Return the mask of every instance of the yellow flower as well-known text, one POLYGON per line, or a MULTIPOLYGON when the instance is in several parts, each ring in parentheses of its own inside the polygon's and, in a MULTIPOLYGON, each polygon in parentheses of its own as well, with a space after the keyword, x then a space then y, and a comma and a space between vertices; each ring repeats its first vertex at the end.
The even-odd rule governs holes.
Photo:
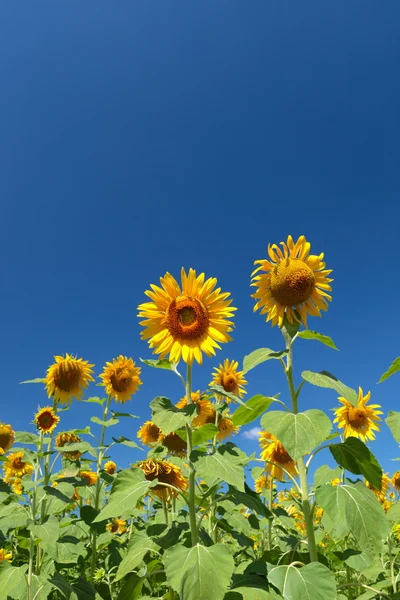
POLYGON ((106 462, 104 466, 104 470, 110 475, 112 475, 116 473, 117 467, 116 463, 110 460, 111 461, 106 462))
POLYGON ((9 454, 4 464, 4 469, 6 476, 11 477, 21 478, 25 475, 32 473, 34 469, 33 465, 23 460, 24 454, 23 450, 18 452, 9 454))
POLYGON ((386 473, 382 474, 381 489, 380 491, 373 487, 372 484, 367 481, 366 482, 367 487, 372 490, 382 505, 385 502, 387 493, 388 493, 390 487, 392 482, 386 473))
POLYGON ((38 413, 35 415, 34 422, 36 425, 37 429, 42 431, 45 433, 51 433, 55 428, 61 419, 56 415, 51 405, 41 409, 38 409, 38 413))
POLYGON ((113 534, 119 532, 117 533, 122 534, 126 532, 127 526, 126 528, 127 522, 126 520, 122 520, 118 518, 116 518, 111 522, 106 525, 106 529, 113 534))
POLYGON ((330 483, 332 487, 333 486, 339 486, 342 482, 340 478, 336 478, 332 479, 330 483))
POLYGON ((400 523, 395 525, 394 524, 392 531, 394 535, 400 543, 400 523))
POLYGON ((9 563, 12 559, 12 553, 9 551, 3 548, 0 548, 0 562, 3 561, 9 561, 9 563))
POLYGON ((233 315, 236 309, 230 306, 232 301, 228 299, 230 293, 221 293, 221 288, 214 289, 218 280, 214 278, 205 279, 204 273, 197 276, 195 270, 189 269, 188 275, 182 267, 181 272, 181 287, 171 274, 167 273, 160 280, 161 287, 151 285, 152 290, 144 292, 152 301, 139 304, 139 317, 145 318, 139 323, 145 328, 141 335, 142 339, 148 339, 150 348, 162 358, 168 355, 171 362, 177 363, 181 358, 187 363, 191 364, 195 359, 201 365, 203 352, 208 356, 215 355, 215 348, 220 349, 219 343, 225 343, 232 339, 229 334, 233 327, 233 322, 229 320, 233 315))
POLYGON ((107 394, 112 397, 118 402, 125 403, 137 392, 138 388, 142 383, 140 376, 141 368, 136 366, 135 362, 130 358, 120 355, 111 362, 107 362, 102 374, 99 376, 102 380, 102 384, 105 388, 107 394))
MULTIPOLYGON (((207 423, 215 423, 215 411, 211 402, 207 399, 202 399, 200 391, 191 393, 192 402, 197 404, 197 416, 193 419, 192 423, 193 427, 200 427, 207 423)), ((182 397, 178 403, 176 403, 176 407, 180 409, 184 408, 187 404, 186 397, 182 397)))
POLYGON ((80 471, 79 473, 79 477, 86 480, 86 485, 92 485, 96 484, 98 477, 96 472, 92 471, 80 471))
POLYGON ((46 389, 49 397, 54 397, 55 400, 66 405, 70 404, 74 398, 81 400, 84 394, 84 390, 88 388, 90 382, 94 380, 92 376, 93 371, 92 369, 93 365, 82 359, 78 359, 68 354, 65 356, 55 356, 55 363, 49 367, 45 380, 46 384, 46 389))
POLYGON ((263 474, 255 480, 255 491, 259 494, 263 493, 265 490, 269 490, 271 486, 271 477, 267 477, 266 474, 263 474))
POLYGON ((307 327, 307 315, 316 316, 321 316, 321 310, 326 311, 331 297, 327 292, 332 290, 329 284, 333 280, 326 277, 333 271, 325 269, 324 254, 316 255, 309 255, 311 246, 304 236, 300 236, 295 243, 289 235, 286 244, 281 242, 282 250, 276 244, 268 245, 269 259, 258 260, 254 263, 260 265, 252 274, 252 286, 256 287, 256 292, 251 296, 257 300, 253 311, 260 309, 261 314, 266 314, 266 321, 272 321, 273 326, 277 324, 282 328, 285 312, 289 322, 300 321, 307 327), (295 311, 300 315, 299 319, 295 311))
POLYGON ((161 432, 158 440, 160 444, 161 444, 168 449, 169 453, 173 455, 182 457, 186 455, 187 449, 187 444, 177 433, 173 432, 165 436, 161 432))
POLYGON ((13 482, 12 483, 12 489, 14 493, 18 495, 22 495, 23 491, 23 487, 22 482, 20 478, 15 478, 13 482))
POLYGON ((393 474, 392 481, 393 488, 398 492, 400 492, 400 471, 398 471, 393 474))
MULTIPOLYGON (((156 460, 151 458, 144 461, 139 462, 136 466, 142 469, 148 482, 157 479, 159 483, 163 483, 171 485, 180 490, 184 491, 187 489, 188 485, 187 479, 183 476, 179 467, 167 461, 161 460, 156 460)), ((168 500, 177 496, 177 492, 171 489, 158 484, 151 488, 151 492, 161 498, 168 500)))
MULTIPOLYGON (((76 443, 81 443, 81 438, 73 433, 65 432, 59 434, 56 439, 56 447, 63 447, 67 444, 76 443)), ((73 460, 78 460, 81 456, 81 452, 77 451, 67 451, 63 452, 63 456, 68 459, 73 460)))
POLYGON ((221 441, 226 438, 237 433, 239 431, 239 427, 234 425, 232 420, 228 412, 222 415, 218 412, 218 420, 217 425, 219 432, 217 435, 217 441, 221 441))
POLYGON ((374 431, 380 431, 376 422, 382 420, 378 415, 383 414, 382 411, 377 410, 381 405, 372 405, 366 406, 371 396, 370 391, 363 397, 363 389, 359 387, 357 402, 356 407, 343 397, 339 397, 339 402, 344 405, 334 411, 335 416, 334 423, 338 423, 338 427, 344 430, 344 438, 351 436, 359 438, 363 441, 372 440, 376 439, 374 431))
POLYGON ((0 422, 0 455, 4 454, 10 449, 13 444, 15 440, 15 433, 12 428, 10 424, 4 424, 0 422))
POLYGON ((314 513, 314 523, 317 524, 321 520, 324 513, 324 511, 321 507, 317 507, 314 513))
POLYGON ((137 436, 141 441, 144 445, 149 445, 158 441, 159 436, 161 432, 157 425, 151 421, 146 421, 140 428, 137 434, 137 436))
POLYGON ((280 481, 284 481, 285 475, 283 468, 294 477, 298 474, 294 461, 280 442, 273 435, 268 432, 262 431, 259 436, 259 439, 262 450, 261 454, 261 458, 266 461, 266 470, 271 476, 280 481))
MULTIPOLYGON (((209 385, 211 386, 216 384, 223 387, 226 392, 231 393, 241 398, 242 398, 246 391, 243 386, 247 384, 243 371, 238 371, 238 362, 233 360, 225 359, 224 363, 214 368, 215 372, 213 375, 213 379, 209 385)), ((228 403, 232 401, 229 398, 221 395, 217 395, 218 399, 228 403)))

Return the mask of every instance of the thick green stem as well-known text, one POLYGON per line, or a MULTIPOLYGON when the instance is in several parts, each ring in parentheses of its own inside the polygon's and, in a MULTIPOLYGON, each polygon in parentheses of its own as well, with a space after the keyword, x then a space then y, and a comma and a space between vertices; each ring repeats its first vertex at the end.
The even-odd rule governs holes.
POLYGON ((169 511, 167 503, 167 502, 164 497, 162 500, 164 515, 166 525, 169 525, 169 511))
MULTIPOLYGON (((272 529, 273 517, 271 517, 268 522, 268 550, 272 551, 272 529)), ((271 476, 270 481, 269 495, 268 506, 270 511, 272 512, 273 500, 273 484, 274 480, 271 476)))
POLYGON ((353 591, 351 585, 352 584, 351 577, 351 570, 349 566, 347 564, 346 566, 346 578, 348 585, 349 583, 348 592, 348 600, 354 600, 353 591))
POLYGON ((388 540, 388 549, 390 564, 391 579, 393 590, 393 591, 396 595, 397 588, 395 571, 394 570, 394 565, 395 559, 392 558, 392 544, 391 535, 389 535, 388 540))
MULTIPOLYGON (((31 600, 32 590, 33 562, 34 564, 34 551, 35 547, 34 542, 34 535, 32 530, 30 534, 29 554, 28 577, 28 600, 31 600)), ((31 519, 34 524, 36 520, 37 504, 37 483, 39 471, 39 458, 35 461, 34 478, 34 484, 32 493, 31 506, 31 519)), ((42 451, 43 441, 43 433, 41 430, 40 435, 40 440, 38 448, 39 457, 42 451)), ((39 552, 39 548, 38 546, 37 552, 39 552)), ((38 559, 38 553, 37 555, 37 561, 38 559)))
MULTIPOLYGON (((189 471, 189 497, 188 504, 191 534, 191 540, 192 546, 196 545, 198 541, 198 535, 195 502, 195 476, 196 474, 194 466, 191 459, 191 454, 193 449, 192 432, 192 428, 191 424, 186 424, 187 438, 187 448, 189 471)), ((187 366, 186 389, 186 399, 187 405, 192 403, 191 391, 192 381, 192 366, 188 362, 187 366)))

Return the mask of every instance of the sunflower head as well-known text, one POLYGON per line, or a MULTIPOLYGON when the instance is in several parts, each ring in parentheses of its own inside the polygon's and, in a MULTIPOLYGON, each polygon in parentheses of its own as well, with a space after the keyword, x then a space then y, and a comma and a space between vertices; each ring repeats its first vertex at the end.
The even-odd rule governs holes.
POLYGON ((187 274, 182 267, 181 274, 181 286, 169 272, 159 280, 161 287, 151 284, 151 290, 144 292, 152 301, 139 304, 139 317, 145 319, 139 323, 145 328, 140 337, 147 339, 151 349, 162 358, 168 355, 171 362, 177 363, 182 358, 185 362, 190 364, 195 360, 201 365, 203 352, 208 356, 215 355, 215 348, 220 349, 219 343, 224 343, 231 340, 229 333, 233 327, 233 323, 230 319, 236 309, 231 306, 230 293, 221 293, 221 288, 214 289, 218 281, 214 278, 206 279, 204 273, 197 276, 195 270, 190 269, 187 274))
POLYGON ((392 477, 392 485, 395 490, 400 493, 400 471, 398 471, 394 473, 392 477))
POLYGON ((80 471, 79 473, 79 477, 80 477, 86 481, 86 485, 90 486, 96 484, 98 477, 96 472, 92 471, 80 471))
POLYGON ((155 423, 151 421, 146 421, 140 428, 137 434, 137 436, 143 444, 148 445, 155 443, 158 441, 161 431, 155 423))
POLYGON ((389 474, 382 474, 381 486, 381 490, 376 489, 370 482, 366 481, 367 487, 372 490, 381 504, 383 504, 387 499, 387 495, 390 488, 392 482, 388 475, 389 474))
POLYGON ((136 366, 135 362, 130 358, 120 355, 111 362, 107 362, 102 374, 99 376, 102 380, 102 384, 105 388, 107 394, 112 397, 118 402, 124 403, 128 401, 137 391, 142 382, 139 376, 141 371, 140 367, 136 366))
MULTIPOLYGON (((67 444, 77 443, 81 442, 81 438, 73 433, 65 432, 59 434, 56 439, 56 447, 63 447, 67 444)), ((67 451, 63 453, 63 457, 72 460, 78 460, 81 456, 81 452, 77 451, 67 451)))
POLYGON ((333 280, 327 277, 333 271, 325 269, 324 255, 310 255, 311 244, 301 235, 295 243, 289 235, 286 243, 281 242, 282 249, 275 244, 267 246, 269 259, 257 260, 254 264, 259 265, 252 274, 252 286, 256 288, 256 292, 252 296, 256 301, 253 311, 260 310, 261 314, 266 314, 266 321, 271 321, 273 326, 277 324, 282 328, 285 313, 290 324, 295 321, 302 322, 307 327, 307 315, 321 316, 321 310, 327 310, 331 297, 327 292, 331 291, 330 282, 333 280))
POLYGON ((232 420, 228 412, 223 415, 220 413, 217 414, 217 425, 218 429, 217 440, 220 441, 239 432, 239 427, 234 425, 232 420))
POLYGON ((265 490, 269 490, 271 486, 271 477, 269 477, 265 474, 263 474, 255 480, 255 490, 258 494, 262 494, 265 490))
POLYGON ((55 413, 51 406, 48 406, 41 409, 38 409, 38 411, 34 418, 34 422, 38 430, 43 431, 43 433, 51 433, 56 427, 60 420, 60 419, 55 413))
POLYGON ((23 489, 22 480, 19 478, 15 478, 12 483, 12 489, 14 493, 18 495, 22 495, 23 491, 23 489))
POLYGON ((82 359, 76 358, 68 354, 64 356, 55 356, 55 363, 51 365, 47 371, 45 380, 46 388, 49 398, 53 397, 55 401, 59 402, 66 405, 70 404, 74 398, 81 400, 84 394, 84 390, 88 388, 90 382, 95 380, 92 376, 93 371, 92 369, 93 365, 82 359))
POLYGON ((259 440, 262 451, 261 452, 261 458, 266 461, 266 471, 274 478, 280 481, 285 480, 285 474, 284 469, 294 477, 298 475, 295 463, 282 444, 273 435, 266 431, 262 431, 259 436, 259 440))
POLYGON ((116 473, 117 467, 116 463, 110 460, 111 461, 106 462, 104 466, 104 470, 110 475, 112 475, 116 473))
MULTIPOLYGON (((199 390, 191 393, 192 403, 195 403, 197 407, 197 416, 193 419, 192 423, 193 427, 200 427, 205 424, 210 422, 215 423, 215 411, 211 402, 207 399, 202 397, 199 390)), ((176 403, 176 407, 180 409, 184 408, 187 404, 186 397, 182 397, 178 403, 176 403)))
MULTIPOLYGON (((226 392, 231 393, 241 398, 246 392, 244 386, 248 383, 244 377, 244 372, 238 370, 238 362, 233 360, 225 359, 224 363, 214 368, 215 372, 213 375, 213 379, 209 385, 218 385, 223 387, 226 392)), ((217 395, 218 399, 227 403, 231 402, 230 398, 221 395, 217 395)))
POLYGON ((392 532, 396 539, 400 542, 400 523, 399 523, 395 525, 394 524, 392 531, 392 532))
POLYGON ((34 469, 33 465, 23 460, 24 458, 24 451, 17 451, 19 452, 12 453, 8 455, 7 459, 4 463, 4 470, 6 477, 10 477, 21 478, 25 475, 31 474, 34 469))
POLYGON ((0 422, 0 455, 6 453, 10 449, 13 444, 15 440, 15 433, 12 428, 10 424, 4 424, 0 422))
MULTIPOLYGON (((154 481, 156 478, 160 484, 169 484, 180 490, 184 491, 187 489, 188 485, 187 479, 183 476, 179 467, 167 461, 161 460, 156 460, 151 458, 144 461, 139 462, 136 466, 142 469, 148 481, 154 481)), ((168 500, 178 495, 176 491, 162 485, 157 484, 151 488, 151 492, 161 498, 168 500)))
POLYGON ((158 441, 167 449, 170 454, 181 457, 185 456, 187 452, 187 442, 182 439, 177 433, 173 432, 167 435, 160 434, 158 441))
POLYGON ((109 532, 114 534, 118 532, 120 534, 125 533, 127 528, 127 524, 126 520, 122 520, 118 518, 116 518, 106 525, 106 528, 109 532))
POLYGON ((359 438, 364 442, 375 439, 375 431, 380 431, 377 422, 382 421, 379 415, 384 414, 379 409, 381 405, 367 405, 371 395, 369 391, 364 397, 362 388, 360 387, 358 392, 357 405, 355 406, 349 402, 346 398, 339 397, 339 402, 343 405, 334 411, 335 416, 334 423, 338 423, 338 427, 344 430, 344 437, 352 436, 359 438))
POLYGON ((3 548, 0 548, 0 562, 3 561, 9 561, 9 563, 12 559, 12 555, 11 551, 7 550, 3 548))

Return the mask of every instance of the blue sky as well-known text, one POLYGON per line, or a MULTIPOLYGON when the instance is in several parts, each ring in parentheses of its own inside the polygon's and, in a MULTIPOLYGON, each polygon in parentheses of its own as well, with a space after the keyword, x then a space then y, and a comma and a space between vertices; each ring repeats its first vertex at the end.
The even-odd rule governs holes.
MULTIPOLYGON (((282 348, 280 333, 252 311, 249 282, 253 261, 264 256, 267 244, 305 233, 316 253, 324 252, 328 266, 334 269, 333 303, 322 319, 310 319, 310 327, 333 337, 341 352, 335 352, 312 341, 299 341, 295 363, 298 382, 301 369, 329 370, 351 387, 362 386, 385 411, 398 409, 400 376, 377 386, 380 375, 400 352, 398 337, 399 282, 398 269, 400 82, 398 75, 400 4, 395 0, 372 2, 300 3, 228 0, 195 2, 111 2, 97 1, 3 3, 0 9, 1 94, 0 113, 2 322, 1 331, 2 397, 0 419, 24 430, 38 405, 48 402, 41 386, 20 386, 19 381, 43 375, 54 354, 74 353, 95 363, 97 375, 105 362, 120 354, 151 357, 145 343, 140 340, 136 306, 145 299, 143 292, 168 270, 177 276, 182 265, 217 277, 223 289, 231 292, 238 310, 233 342, 193 373, 195 390, 208 384, 212 368, 226 357, 239 359, 258 347, 282 348)), ((129 410, 142 418, 149 418, 149 401, 159 394, 176 400, 181 396, 180 382, 171 374, 144 367, 142 389, 129 404, 129 410)), ((279 363, 272 361, 249 373, 249 394, 287 394, 279 363)), ((398 449, 385 425, 372 447, 386 469, 392 470, 398 449)), ((335 392, 305 386, 300 407, 330 409, 336 405, 335 392)), ((84 426, 94 411, 93 405, 75 403, 63 419, 63 428, 84 426)), ((135 439, 139 420, 119 424, 117 432, 135 439)), ((114 455, 122 465, 138 459, 138 453, 125 450, 114 455)), ((241 436, 234 440, 249 452, 256 449, 256 443, 241 436)))

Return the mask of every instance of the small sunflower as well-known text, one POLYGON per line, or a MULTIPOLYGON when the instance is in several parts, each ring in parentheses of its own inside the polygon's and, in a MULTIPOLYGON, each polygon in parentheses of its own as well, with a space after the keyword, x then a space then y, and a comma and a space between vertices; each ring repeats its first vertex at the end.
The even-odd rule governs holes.
POLYGON ((12 555, 11 551, 7 550, 3 548, 0 548, 0 562, 5 561, 9 561, 9 563, 12 559, 12 555))
MULTIPOLYGON (((159 483, 165 483, 173 486, 183 491, 187 490, 188 484, 187 479, 183 476, 179 467, 167 461, 151 459, 147 459, 147 460, 139 462, 136 466, 142 469, 148 482, 157 479, 159 483)), ((177 496, 177 491, 168 488, 158 484, 151 488, 151 492, 161 498, 168 500, 177 496)))
POLYGON ((116 463, 110 460, 111 461, 106 462, 104 466, 104 470, 110 475, 112 475, 116 473, 117 467, 116 463))
MULTIPOLYGON (((205 424, 210 422, 215 423, 215 411, 211 402, 207 399, 202 399, 200 391, 191 393, 192 403, 197 404, 197 416, 193 419, 192 423, 193 427, 200 427, 205 424)), ((187 404, 186 397, 183 397, 175 406, 180 409, 184 408, 187 404)))
MULTIPOLYGON (((56 447, 64 447, 66 444, 79 443, 82 441, 80 437, 72 433, 65 432, 59 434, 56 439, 56 447)), ((62 453, 64 457, 71 460, 77 460, 82 456, 81 452, 77 451, 66 451, 62 453)))
POLYGON ((136 366, 135 362, 130 358, 120 355, 111 362, 107 362, 102 374, 99 376, 102 380, 102 384, 105 388, 107 394, 112 397, 118 402, 123 403, 127 402, 137 391, 142 382, 139 376, 142 368, 136 366))
POLYGON ((341 479, 337 477, 337 478, 332 479, 330 483, 331 486, 339 486, 342 482, 342 480, 341 479))
POLYGON ((259 436, 259 441, 262 449, 261 458, 266 461, 266 470, 271 476, 280 481, 283 481, 285 477, 285 472, 282 470, 283 468, 294 477, 298 474, 294 461, 280 442, 273 435, 266 431, 262 431, 259 436))
POLYGON ((351 436, 359 438, 364 442, 375 439, 375 435, 374 431, 380 431, 377 422, 382 420, 379 416, 384 413, 376 409, 382 408, 380 405, 367 405, 372 393, 368 392, 364 397, 362 388, 360 387, 358 392, 357 403, 356 407, 343 397, 339 397, 339 402, 344 405, 334 411, 335 416, 334 423, 338 423, 338 427, 344 430, 344 438, 351 436))
POLYGON ((398 541, 400 542, 400 523, 399 523, 395 525, 394 524, 392 531, 392 532, 398 541))
POLYGON ((317 524, 320 522, 324 513, 324 511, 321 507, 317 507, 314 513, 314 523, 317 524))
POLYGON ((96 472, 92 471, 80 471, 79 473, 79 477, 80 477, 86 481, 86 485, 90 486, 96 484, 98 477, 96 472))
POLYGON ((122 520, 118 518, 116 518, 111 522, 106 525, 106 529, 111 533, 117 533, 122 534, 126 532, 127 528, 127 522, 126 520, 122 520))
POLYGON ((12 483, 12 489, 14 493, 18 495, 22 495, 23 491, 23 489, 22 480, 19 478, 15 478, 12 483))
MULTIPOLYGON (((247 383, 243 371, 238 371, 238 362, 233 360, 225 359, 224 363, 214 368, 215 372, 213 375, 213 379, 209 385, 211 386, 216 384, 223 387, 226 392, 231 393, 241 398, 247 393, 244 387, 247 383)), ((232 401, 229 398, 221 395, 217 395, 218 400, 228 403, 232 401)))
POLYGON ((60 420, 60 419, 55 413, 51 405, 41 409, 39 407, 38 412, 35 416, 34 421, 38 430, 43 431, 43 433, 51 433, 56 427, 60 420))
POLYGON ((12 453, 8 455, 7 459, 4 463, 4 471, 6 476, 10 477, 21 478, 25 475, 32 473, 34 469, 33 465, 23 460, 24 456, 24 451, 17 451, 19 452, 12 453))
POLYGON ((189 269, 188 275, 182 267, 181 272, 181 287, 171 274, 167 273, 160 280, 161 287, 151 285, 152 290, 144 292, 152 301, 139 304, 139 317, 146 319, 139 323, 145 328, 140 337, 147 340, 151 349, 162 358, 168 355, 171 362, 177 363, 182 358, 187 364, 192 364, 194 359, 201 365, 203 352, 208 356, 215 355, 215 349, 220 349, 219 343, 224 343, 231 340, 229 333, 233 328, 233 323, 230 319, 236 309, 231 306, 230 293, 221 293, 221 288, 214 289, 218 280, 214 278, 205 279, 204 273, 197 276, 195 270, 189 269))
POLYGON ((143 444, 148 445, 152 444, 157 442, 160 435, 161 431, 155 423, 151 421, 146 421, 140 428, 137 434, 137 436, 143 444))
POLYGON ((170 454, 181 457, 185 456, 187 452, 187 442, 182 439, 177 433, 173 432, 167 435, 160 434, 158 441, 161 444, 166 448, 170 454))
POLYGON ((0 455, 4 454, 10 449, 13 444, 15 440, 15 433, 12 428, 10 424, 4 424, 0 422, 0 455))
POLYGON ((373 487, 371 483, 367 481, 366 482, 367 487, 372 490, 382 505, 387 499, 386 497, 391 486, 392 481, 391 480, 388 475, 388 474, 383 473, 385 474, 382 474, 381 486, 381 490, 380 491, 373 487))
POLYGON ((265 474, 263 474, 255 480, 255 491, 259 494, 263 493, 265 490, 269 490, 271 486, 271 477, 269 477, 265 474))
POLYGON ((392 483, 393 487, 396 491, 400 493, 400 471, 398 471, 394 473, 392 477, 392 483))
POLYGON ((73 398, 81 400, 84 394, 84 390, 88 388, 90 382, 94 381, 92 367, 95 365, 89 364, 86 360, 76 358, 68 354, 64 356, 54 356, 56 362, 49 367, 45 380, 46 388, 49 398, 53 397, 55 401, 65 405, 72 403, 73 398))
POLYGON ((271 321, 273 326, 277 324, 282 327, 285 314, 290 323, 301 322, 307 327, 307 315, 316 316, 321 316, 321 310, 326 311, 331 297, 327 292, 331 291, 330 282, 333 280, 327 277, 333 271, 325 269, 324 254, 316 255, 309 255, 311 246, 304 236, 300 236, 295 243, 289 235, 286 243, 281 242, 282 250, 276 244, 268 245, 269 259, 258 260, 254 263, 259 265, 252 274, 252 286, 256 287, 256 291, 252 296, 256 301, 254 311, 260 309, 261 314, 266 314, 266 322, 271 321))

